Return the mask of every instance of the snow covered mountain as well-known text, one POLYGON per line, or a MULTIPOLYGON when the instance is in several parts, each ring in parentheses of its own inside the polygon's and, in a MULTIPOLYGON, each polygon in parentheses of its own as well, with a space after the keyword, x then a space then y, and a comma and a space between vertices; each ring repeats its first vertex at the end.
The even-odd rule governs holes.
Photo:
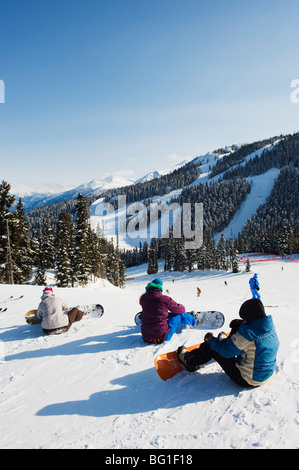
MULTIPOLYGON (((194 175, 199 174, 193 181, 185 186, 179 184, 171 190, 161 195, 157 189, 157 196, 148 195, 148 199, 160 206, 170 203, 180 197, 183 191, 187 186, 196 193, 198 185, 205 184, 211 185, 218 182, 224 178, 226 171, 232 171, 236 168, 241 168, 255 159, 259 159, 274 148, 282 139, 278 138, 259 146, 249 147, 243 158, 237 160, 236 164, 229 163, 225 166, 226 170, 217 173, 215 169, 226 157, 230 163, 236 156, 236 152, 240 150, 243 146, 235 146, 208 153, 178 166, 184 173, 188 174, 193 170, 194 175)), ((130 219, 130 225, 137 226, 139 220, 138 233, 129 234, 127 227, 122 233, 116 224, 116 220, 128 220, 128 215, 130 204, 120 208, 114 213, 108 212, 103 214, 103 210, 106 205, 102 197, 90 204, 90 224, 95 231, 98 226, 104 229, 105 236, 109 239, 117 236, 121 247, 126 248, 131 248, 146 240, 149 245, 154 233, 155 238, 161 237, 169 224, 169 213, 161 214, 161 218, 155 222, 149 221, 149 225, 141 224, 146 217, 146 207, 141 207, 147 198, 134 201, 138 206, 138 210, 130 219)), ((267 171, 247 178, 251 190, 235 215, 228 223, 227 227, 215 234, 215 241, 218 242, 222 233, 224 233, 225 238, 236 237, 243 227, 246 221, 252 217, 260 205, 265 203, 271 192, 274 184, 280 172, 279 168, 271 168, 267 171)), ((153 172, 135 183, 146 183, 156 178, 158 185, 163 175, 158 176, 153 172)))
POLYGON ((155 170, 148 173, 144 176, 136 180, 131 177, 121 173, 110 174, 106 174, 101 177, 67 190, 58 192, 54 191, 43 192, 33 191, 24 191, 15 193, 17 201, 20 196, 21 198, 25 212, 38 207, 42 207, 76 198, 80 192, 85 197, 94 196, 98 197, 104 192, 110 189, 118 188, 150 181, 150 180, 159 178, 162 176, 172 172, 176 169, 186 164, 188 160, 185 160, 171 168, 163 170, 155 170))
POLYGON ((118 175, 108 174, 98 179, 94 179, 88 182, 67 190, 59 192, 24 192, 17 193, 15 198, 21 197, 25 212, 31 210, 37 207, 42 207, 75 198, 76 198, 80 192, 85 197, 94 195, 98 196, 105 190, 129 185, 130 184, 134 184, 134 180, 131 178, 118 175))
MULTIPOLYGON (((187 172, 189 171, 189 165, 197 167, 200 174, 199 178, 197 178, 191 183, 195 186, 208 180, 212 169, 219 161, 225 157, 231 158, 242 146, 240 145, 234 145, 204 155, 198 156, 193 159, 186 159, 172 167, 162 170, 153 170, 137 180, 125 174, 126 172, 120 172, 113 174, 106 174, 101 177, 82 184, 71 189, 60 191, 48 191, 44 192, 36 191, 30 191, 14 192, 17 201, 19 197, 21 197, 24 209, 26 212, 36 208, 42 208, 42 207, 76 198, 80 192, 85 197, 95 196, 100 197, 106 190, 122 188, 128 186, 145 184, 153 180, 157 181, 166 176, 180 169, 187 172)), ((266 143, 256 152, 249 153, 242 164, 257 154, 261 154, 263 150, 272 146, 266 143)), ((221 173, 216 179, 222 177, 221 173)))
MULTIPOLYGON (((162 204, 203 203, 205 234, 217 242, 223 232, 225 238, 236 237, 246 227, 246 238, 253 236, 255 230, 267 226, 278 231, 285 227, 285 216, 293 221, 292 230, 296 230, 299 218, 297 195, 299 159, 298 149, 299 145, 299 133, 291 135, 275 137, 247 144, 225 147, 180 163, 173 168, 161 171, 153 171, 135 181, 131 178, 118 175, 108 175, 59 194, 47 196, 41 194, 36 200, 32 194, 30 199, 22 199, 26 211, 33 206, 40 210, 28 212, 29 224, 34 228, 49 216, 54 228, 61 207, 57 208, 54 203, 69 201, 62 209, 74 213, 74 200, 80 191, 85 197, 93 197, 93 202, 90 207, 90 218, 92 229, 102 228, 107 238, 116 237, 116 231, 122 248, 139 246, 139 243, 149 242, 152 238, 164 237, 165 227, 169 227, 173 223, 159 216, 153 224, 149 217, 150 213, 146 207, 154 202, 158 205, 162 204), (125 196, 126 206, 121 208, 117 207, 119 195, 125 196), (107 200, 103 201, 103 196, 108 196, 108 212, 102 212, 107 200), (138 207, 137 214, 128 212, 128 207, 133 210, 135 203, 138 207), (127 236, 129 225, 133 230, 130 237, 127 236), (116 219, 123 221, 122 228, 116 219), (145 223, 142 231, 141 221, 145 223), (139 235, 135 232, 138 225, 139 235), (145 206, 140 210, 141 205, 145 206)), ((177 217, 180 213, 170 213, 171 217, 177 217)))
POLYGON ((144 183, 152 180, 160 178, 160 177, 168 174, 185 165, 191 160, 186 159, 181 162, 173 167, 169 169, 161 170, 155 170, 148 173, 144 176, 138 179, 133 183, 135 184, 144 183))

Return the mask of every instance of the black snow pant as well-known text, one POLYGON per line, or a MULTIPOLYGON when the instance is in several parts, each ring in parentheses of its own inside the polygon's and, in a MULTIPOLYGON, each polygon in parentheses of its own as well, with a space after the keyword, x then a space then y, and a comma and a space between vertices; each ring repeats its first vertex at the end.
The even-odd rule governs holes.
POLYGON ((186 360, 189 370, 196 370, 199 366, 205 364, 213 359, 221 366, 224 371, 234 382, 243 387, 251 387, 243 378, 239 370, 236 365, 237 357, 229 358, 225 358, 216 352, 211 349, 209 342, 204 342, 200 347, 189 352, 184 355, 184 360, 186 360))
MULTIPOLYGON (((189 352, 185 356, 186 361, 191 370, 195 370, 201 365, 205 364, 213 359, 221 366, 224 371, 234 382, 243 387, 252 387, 242 376, 239 369, 236 365, 237 361, 237 357, 229 358, 225 358, 218 353, 213 351, 208 342, 204 342, 200 347, 189 352)), ((234 334, 238 330, 239 326, 243 323, 243 320, 237 319, 231 322, 230 325, 231 329, 230 336, 234 334)))

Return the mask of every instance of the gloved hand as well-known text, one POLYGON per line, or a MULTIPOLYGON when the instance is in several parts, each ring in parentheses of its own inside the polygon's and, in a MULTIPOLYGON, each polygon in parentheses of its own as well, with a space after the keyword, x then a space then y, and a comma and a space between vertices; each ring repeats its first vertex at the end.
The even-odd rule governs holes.
POLYGON ((244 320, 242 319, 235 319, 230 322, 229 326, 231 329, 231 335, 237 332, 240 325, 244 323, 244 320))
POLYGON ((234 319, 230 322, 229 326, 230 328, 234 328, 237 329, 243 322, 244 324, 244 320, 242 319, 234 319))
POLYGON ((209 343, 212 339, 214 337, 213 334, 214 333, 209 332, 207 333, 206 333, 204 337, 204 341, 209 343))

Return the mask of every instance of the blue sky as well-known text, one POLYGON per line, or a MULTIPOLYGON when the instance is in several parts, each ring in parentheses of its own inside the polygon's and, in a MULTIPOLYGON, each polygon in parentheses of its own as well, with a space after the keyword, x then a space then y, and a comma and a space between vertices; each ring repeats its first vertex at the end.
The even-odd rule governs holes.
POLYGON ((299 39, 298 30, 299 2, 294 0, 253 0, 249 2, 236 0, 0 0, 0 79, 5 83, 5 103, 0 103, 0 139, 1 177, 17 189, 24 183, 35 189, 40 185, 52 187, 73 186, 117 172, 137 178, 152 170, 168 168, 187 157, 194 157, 226 145, 248 142, 299 130, 299 105, 290 102, 291 81, 299 77, 299 39))

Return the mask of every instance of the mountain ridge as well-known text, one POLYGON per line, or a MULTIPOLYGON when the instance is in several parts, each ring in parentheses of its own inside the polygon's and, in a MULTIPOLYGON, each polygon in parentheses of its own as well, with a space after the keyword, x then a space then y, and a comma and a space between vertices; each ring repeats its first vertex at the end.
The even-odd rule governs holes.
MULTIPOLYGON (((99 213, 96 208, 97 200, 112 203, 117 211, 116 202, 119 195, 125 195, 127 205, 137 202, 148 204, 162 200, 168 203, 175 202, 181 204, 185 202, 203 202, 204 208, 204 220, 206 232, 209 237, 215 237, 231 224, 238 210, 243 210, 242 217, 239 217, 238 228, 242 229, 240 221, 246 226, 246 213, 250 219, 259 212, 259 216, 271 220, 270 226, 276 225, 273 221, 274 213, 272 208, 268 207, 267 202, 273 190, 278 188, 278 193, 270 200, 275 202, 275 210, 278 215, 283 212, 288 216, 279 217, 280 225, 284 225, 286 220, 290 219, 294 230, 299 226, 296 203, 290 208, 287 183, 293 180, 296 187, 297 176, 299 165, 299 133, 285 136, 277 136, 248 144, 230 146, 213 151, 184 162, 173 170, 158 175, 152 172, 126 186, 113 188, 113 181, 104 189, 86 187, 82 185, 78 188, 87 189, 83 195, 91 206, 91 217, 99 213), (275 185, 284 167, 289 169, 289 176, 281 179, 282 184, 275 185), (246 210, 243 209, 251 189, 259 191, 260 196, 248 198, 246 210), (253 210, 248 210, 249 200, 254 201, 253 210), (259 211, 259 205, 267 206, 267 211, 259 211), (258 179, 258 185, 254 184, 257 175, 267 175, 258 179), (267 190, 263 191, 264 183, 267 190)), ((29 211, 27 213, 31 227, 43 229, 45 216, 49 214, 55 227, 55 219, 62 210, 75 214, 75 191, 67 193, 72 199, 29 211)), ((98 224, 94 218, 93 228, 98 224)), ((261 225, 265 226, 265 221, 261 221, 261 225)), ((92 183, 97 186, 95 179, 92 183)))
MULTIPOLYGON (((188 165, 197 166, 202 176, 203 175, 209 176, 209 167, 215 167, 218 162, 223 159, 232 160, 233 155, 241 149, 246 149, 253 150, 261 144, 265 143, 265 147, 275 140, 280 140, 287 137, 280 136, 248 144, 235 144, 200 155, 193 158, 186 159, 171 168, 160 170, 153 170, 136 179, 128 176, 123 176, 120 171, 115 174, 106 174, 99 178, 93 179, 86 183, 83 183, 70 189, 59 191, 50 191, 46 192, 38 191, 20 191, 15 193, 17 199, 21 196, 23 207, 25 212, 38 208, 67 201, 76 198, 80 192, 85 197, 98 197, 104 194, 108 191, 148 183, 154 180, 158 180, 188 165)), ((204 183, 201 175, 198 182, 194 180, 193 184, 204 183)))
POLYGON ((171 168, 163 170, 154 170, 137 179, 130 177, 121 175, 120 173, 111 174, 107 174, 97 179, 93 179, 86 183, 83 183, 70 189, 59 191, 50 191, 46 192, 34 190, 35 191, 18 191, 15 195, 18 200, 19 196, 22 200, 24 211, 27 212, 36 208, 41 208, 48 205, 70 200, 76 198, 80 192, 85 197, 99 196, 106 192, 106 191, 124 187, 131 185, 140 184, 156 179, 173 171, 183 165, 186 164, 187 160, 185 160, 171 168))

